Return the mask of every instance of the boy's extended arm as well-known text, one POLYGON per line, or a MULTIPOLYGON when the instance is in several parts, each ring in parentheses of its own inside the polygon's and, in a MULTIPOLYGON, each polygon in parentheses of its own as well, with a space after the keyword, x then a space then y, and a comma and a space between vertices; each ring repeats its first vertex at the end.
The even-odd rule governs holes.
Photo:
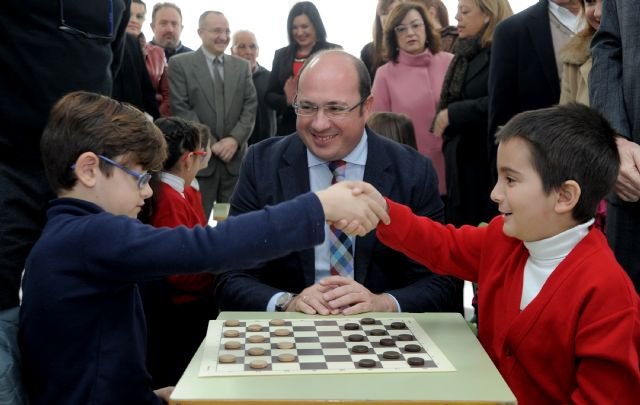
POLYGON ((428 218, 413 214, 410 208, 406 206, 387 199, 390 221, 389 225, 379 224, 377 231, 377 236, 379 240, 388 246, 407 255, 407 256, 437 273, 455 276, 459 278, 471 281, 477 282, 483 246, 488 228, 465 227, 458 229, 450 225, 446 226, 428 218))

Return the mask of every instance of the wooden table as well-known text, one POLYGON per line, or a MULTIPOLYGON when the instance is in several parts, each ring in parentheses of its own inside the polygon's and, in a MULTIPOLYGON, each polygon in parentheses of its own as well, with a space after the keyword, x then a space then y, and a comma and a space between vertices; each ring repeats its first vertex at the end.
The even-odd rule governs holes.
MULTIPOLYGON (((204 349, 201 345, 176 387, 171 398, 171 405, 238 404, 307 404, 330 403, 341 405, 365 404, 517 404, 514 396, 461 316, 453 313, 429 313, 411 314, 403 313, 403 317, 414 317, 457 369, 451 372, 415 373, 339 374, 305 375, 197 377, 204 349)), ((265 312, 222 312, 217 319, 270 319, 275 317, 292 318, 303 318, 309 316, 299 313, 276 314, 265 312)), ((365 315, 375 318, 399 317, 393 313, 370 313, 365 315)))

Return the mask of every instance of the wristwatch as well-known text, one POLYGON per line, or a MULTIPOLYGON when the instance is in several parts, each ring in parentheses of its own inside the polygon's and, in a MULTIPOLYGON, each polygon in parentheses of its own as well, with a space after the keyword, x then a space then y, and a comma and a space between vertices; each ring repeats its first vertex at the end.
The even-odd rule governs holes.
POLYGON ((285 312, 288 306, 293 299, 296 295, 288 292, 285 292, 279 296, 276 302, 275 309, 278 312, 285 312))

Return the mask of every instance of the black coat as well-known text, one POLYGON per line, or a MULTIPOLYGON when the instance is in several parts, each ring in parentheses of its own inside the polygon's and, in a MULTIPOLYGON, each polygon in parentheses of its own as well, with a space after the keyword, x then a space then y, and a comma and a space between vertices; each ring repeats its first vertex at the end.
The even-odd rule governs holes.
POLYGON ((496 149, 492 138, 498 127, 503 125, 516 114, 525 111, 548 107, 558 103, 560 96, 560 83, 551 34, 548 6, 548 0, 540 0, 538 3, 502 21, 496 28, 493 39, 489 81, 489 131, 491 138, 488 146, 494 160, 496 149))
POLYGON ((469 61, 462 89, 462 100, 451 102, 448 106, 449 124, 444 133, 443 151, 445 156, 445 166, 447 189, 446 221, 457 226, 465 224, 476 225, 483 221, 488 221, 497 213, 496 206, 489 198, 492 185, 488 154, 485 147, 488 141, 487 122, 488 96, 488 84, 490 56, 490 48, 486 48, 469 61))
POLYGON ((129 33, 126 38, 124 54, 122 65, 115 78, 113 85, 112 97, 116 100, 129 103, 152 116, 156 120, 160 115, 156 98, 156 94, 147 71, 142 51, 138 39, 129 33))
POLYGON ((270 76, 270 71, 259 65, 257 65, 257 69, 252 76, 253 82, 256 89, 258 104, 254 129, 248 141, 249 145, 256 143, 264 139, 274 136, 276 132, 276 118, 275 111, 267 104, 266 99, 267 90, 270 76))

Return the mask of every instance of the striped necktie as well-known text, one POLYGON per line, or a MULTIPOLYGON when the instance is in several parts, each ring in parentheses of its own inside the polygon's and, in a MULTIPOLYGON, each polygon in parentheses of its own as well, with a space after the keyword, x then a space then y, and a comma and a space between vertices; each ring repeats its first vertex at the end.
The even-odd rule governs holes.
MULTIPOLYGON (((329 237, 330 241, 330 271, 331 275, 338 275, 353 278, 353 265, 354 261, 353 254, 353 242, 351 238, 340 230, 331 225, 329 237)), ((345 180, 346 162, 342 160, 328 162, 328 166, 333 175, 332 184, 345 180)))

